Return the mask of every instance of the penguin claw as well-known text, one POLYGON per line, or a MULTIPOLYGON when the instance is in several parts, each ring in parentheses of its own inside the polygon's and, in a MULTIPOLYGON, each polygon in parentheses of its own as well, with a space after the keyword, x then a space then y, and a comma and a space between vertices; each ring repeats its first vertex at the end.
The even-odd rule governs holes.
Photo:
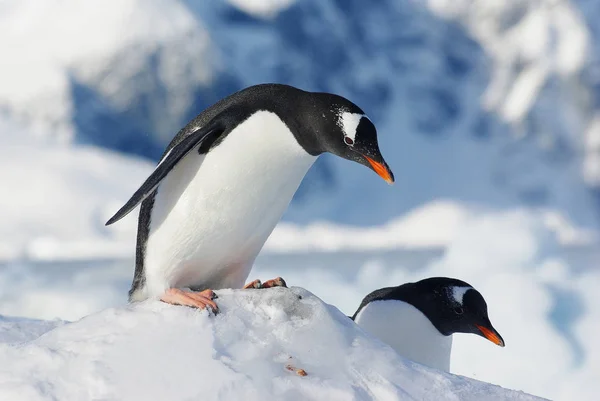
POLYGON ((218 311, 216 303, 212 300, 217 296, 213 291, 209 289, 199 292, 189 292, 176 288, 171 288, 166 290, 160 299, 161 301, 169 304, 185 306, 201 309, 205 309, 209 306, 215 315, 218 311))
POLYGON ((243 289, 258 289, 262 288, 262 284, 260 280, 258 279, 256 279, 249 283, 244 286, 243 289))
POLYGON ((263 289, 277 287, 282 287, 287 288, 287 285, 284 279, 278 276, 277 278, 269 280, 263 283, 257 279, 245 285, 242 289, 263 289))
POLYGON ((261 288, 265 288, 280 287, 287 288, 287 285, 285 281, 282 277, 278 277, 273 279, 269 280, 264 283, 263 283, 261 288))

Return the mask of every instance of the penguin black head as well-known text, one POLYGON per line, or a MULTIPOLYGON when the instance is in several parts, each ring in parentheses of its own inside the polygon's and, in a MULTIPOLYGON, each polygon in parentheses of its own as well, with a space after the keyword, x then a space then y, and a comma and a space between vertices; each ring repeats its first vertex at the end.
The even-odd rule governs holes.
POLYGON ((312 135, 297 137, 298 141, 309 153, 316 154, 328 152, 343 158, 365 165, 374 171, 388 183, 393 185, 394 175, 382 156, 379 148, 376 129, 373 123, 359 107, 343 97, 328 93, 309 93, 309 101, 305 112, 301 114, 300 125, 311 130, 312 135))
POLYGON ((487 311, 487 305, 482 295, 470 285, 463 281, 451 278, 439 277, 434 277, 396 287, 383 288, 375 291, 365 297, 353 318, 354 319, 363 307, 374 301, 397 300, 410 304, 422 312, 442 335, 448 336, 454 333, 471 333, 479 335, 504 348, 504 340, 491 324, 487 311))

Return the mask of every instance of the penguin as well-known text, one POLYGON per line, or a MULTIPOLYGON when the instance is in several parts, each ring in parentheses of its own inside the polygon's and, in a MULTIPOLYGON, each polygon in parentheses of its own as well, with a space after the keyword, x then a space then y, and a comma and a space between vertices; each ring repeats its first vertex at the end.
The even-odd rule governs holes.
POLYGON ((374 291, 365 297, 351 319, 364 330, 389 345, 401 355, 420 364, 449 372, 452 338, 453 333, 472 333, 483 337, 501 347, 505 346, 504 340, 492 325, 488 316, 486 302, 481 294, 469 284, 458 279, 442 277, 432 277, 416 282, 393 287, 382 288, 374 291))
MULTIPOLYGON (((199 114, 175 135, 154 170, 125 204, 105 225, 110 225, 120 220, 141 203, 138 221, 135 270, 129 296, 130 303, 156 297, 166 303, 217 310, 213 290, 224 288, 241 288, 248 277, 256 257, 287 207, 308 170, 320 155, 327 152, 368 167, 391 185, 394 181, 394 175, 380 152, 375 126, 362 109, 343 97, 330 93, 306 91, 284 84, 261 84, 246 88, 219 101, 199 114)), ((285 286, 283 279, 278 278, 262 284, 257 279, 243 288, 261 288, 280 285, 285 286)))

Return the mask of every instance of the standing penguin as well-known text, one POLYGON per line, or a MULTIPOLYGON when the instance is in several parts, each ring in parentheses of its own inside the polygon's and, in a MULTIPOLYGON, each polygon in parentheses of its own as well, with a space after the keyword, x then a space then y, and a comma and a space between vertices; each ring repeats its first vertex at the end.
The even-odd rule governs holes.
POLYGON ((290 86, 278 84, 263 84, 247 88, 221 100, 198 115, 174 137, 154 171, 129 200, 105 225, 114 224, 141 203, 138 226, 135 275, 129 294, 130 301, 139 301, 153 297, 169 303, 216 310, 213 289, 242 287, 260 250, 283 214, 306 173, 321 153, 328 152, 369 167, 390 184, 394 181, 393 175, 380 153, 375 126, 360 108, 345 98, 333 94, 308 92, 290 86))
POLYGON ((389 345, 401 355, 411 360, 433 368, 449 371, 452 342, 452 334, 461 332, 480 335, 497 345, 504 347, 504 342, 501 336, 493 327, 488 316, 486 303, 481 294, 466 282, 451 278, 435 277, 394 287, 382 288, 371 293, 364 298, 352 319, 365 330, 389 345))

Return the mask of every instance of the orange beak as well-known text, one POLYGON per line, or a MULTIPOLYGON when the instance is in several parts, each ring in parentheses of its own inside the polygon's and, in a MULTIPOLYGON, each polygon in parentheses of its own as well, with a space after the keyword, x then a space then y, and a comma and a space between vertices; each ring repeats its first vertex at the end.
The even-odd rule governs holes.
POLYGON ((494 329, 490 329, 486 327, 480 325, 476 325, 476 327, 480 330, 484 337, 495 344, 499 346, 504 347, 505 345, 504 341, 500 336, 494 329))
POLYGON ((363 155, 372 167, 375 172, 381 177, 389 184, 392 185, 394 182, 394 178, 392 173, 388 166, 383 163, 380 163, 367 156, 363 155))

